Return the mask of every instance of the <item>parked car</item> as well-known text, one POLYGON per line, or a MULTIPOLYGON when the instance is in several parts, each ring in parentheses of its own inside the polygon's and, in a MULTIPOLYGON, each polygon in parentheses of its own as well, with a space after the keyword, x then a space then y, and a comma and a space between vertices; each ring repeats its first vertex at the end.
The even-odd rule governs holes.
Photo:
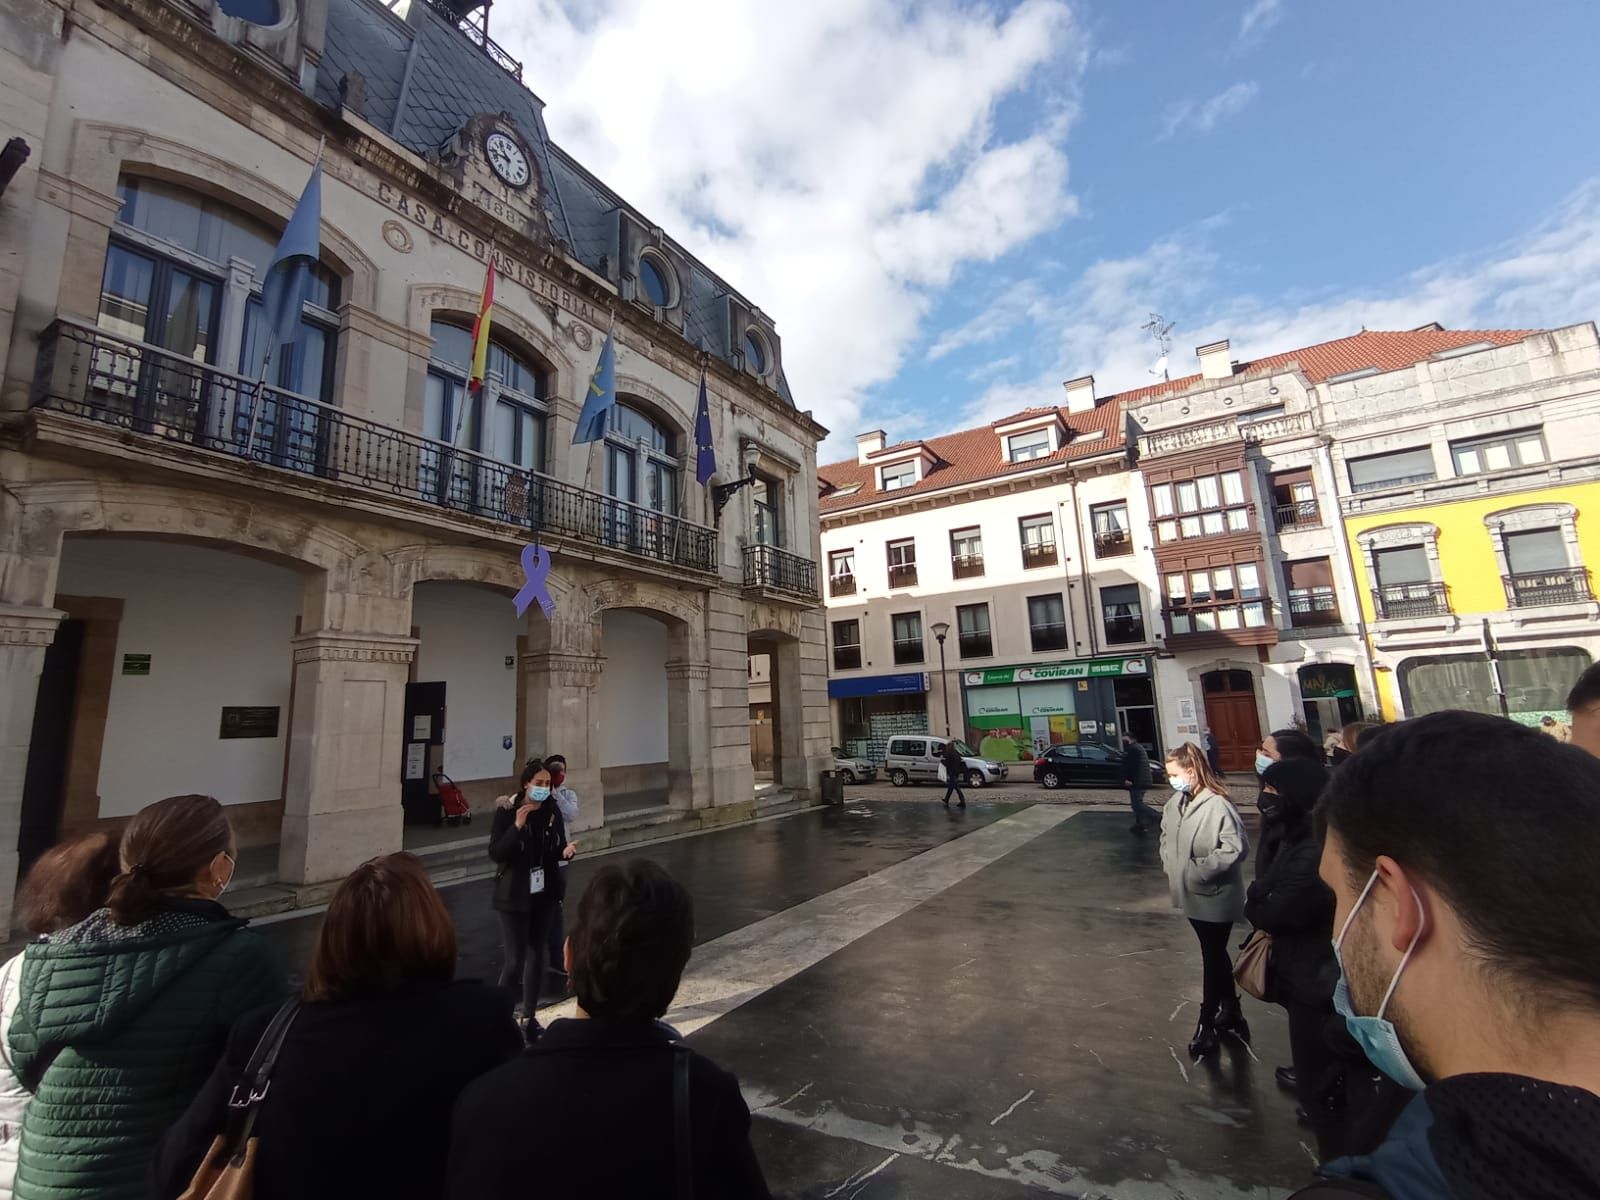
MULTIPOLYGON (((890 780, 896 787, 914 783, 939 783, 940 755, 949 739, 929 736, 900 736, 889 739, 885 767, 890 780)), ((1004 781, 1009 771, 1005 764, 982 758, 964 741, 955 738, 954 744, 966 767, 966 778, 962 781, 966 786, 979 787, 1004 781)))
POLYGON ((834 768, 848 785, 860 782, 871 782, 877 778, 877 767, 871 760, 846 755, 840 747, 834 746, 832 750, 834 761, 834 768))
MULTIPOLYGON (((1035 759, 1034 780, 1048 789, 1078 786, 1088 787, 1121 788, 1126 777, 1123 773, 1121 752, 1096 743, 1055 744, 1035 759)), ((1155 791, 1172 788, 1161 769, 1153 760, 1150 790, 1155 791)))

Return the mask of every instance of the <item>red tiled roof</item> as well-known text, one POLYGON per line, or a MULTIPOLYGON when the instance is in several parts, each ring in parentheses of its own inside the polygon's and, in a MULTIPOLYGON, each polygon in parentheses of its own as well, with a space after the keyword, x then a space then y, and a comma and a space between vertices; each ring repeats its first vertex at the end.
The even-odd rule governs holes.
MULTIPOLYGON (((1050 406, 1031 408, 983 426, 923 440, 937 461, 921 481, 892 493, 897 498, 1040 468, 1122 448, 1124 410, 1161 394, 1185 391, 1203 381, 1199 373, 1103 397, 1092 411, 1076 414, 1057 409, 1073 436, 1053 454, 1015 465, 1004 458, 1002 443, 993 426, 1052 411, 1050 406)), ((1381 372, 1403 369, 1443 351, 1485 341, 1500 347, 1518 342, 1536 330, 1443 330, 1428 327, 1412 331, 1362 331, 1356 335, 1240 364, 1234 378, 1283 370, 1294 362, 1313 385, 1335 376, 1372 367, 1381 372)), ((819 499, 822 515, 869 504, 884 497, 877 489, 875 465, 850 460, 819 466, 818 476, 828 488, 819 499), (844 496, 836 493, 855 484, 860 488, 844 496)), ((916 444, 904 441, 893 449, 916 444)))

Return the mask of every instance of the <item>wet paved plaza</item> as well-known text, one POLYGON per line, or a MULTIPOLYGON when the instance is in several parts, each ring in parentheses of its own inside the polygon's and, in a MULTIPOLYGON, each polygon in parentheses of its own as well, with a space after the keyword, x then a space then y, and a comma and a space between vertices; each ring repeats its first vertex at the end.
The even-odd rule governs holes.
MULTIPOLYGON (((930 792, 925 803, 859 802, 628 851, 658 860, 690 887, 697 905, 697 947, 671 1020, 689 1033, 691 1044, 738 1074, 755 1117, 754 1139, 775 1194, 795 1198, 1102 1196, 1125 1198, 1280 1196, 1308 1180, 1312 1162, 1290 1098, 1274 1088, 1272 1068, 1289 1060, 1282 1011, 1245 1000, 1256 1038, 1198 1066, 1185 1055, 1199 993, 1199 956, 1186 922, 1169 908, 1154 839, 1130 836, 1125 813, 975 797, 967 812, 946 812, 930 792)), ((485 880, 444 889, 461 933, 461 974, 492 978, 498 967, 497 934, 485 880)), ((263 925, 295 967, 304 964, 319 917, 263 925)), ((573 865, 572 901, 600 858, 573 865)))

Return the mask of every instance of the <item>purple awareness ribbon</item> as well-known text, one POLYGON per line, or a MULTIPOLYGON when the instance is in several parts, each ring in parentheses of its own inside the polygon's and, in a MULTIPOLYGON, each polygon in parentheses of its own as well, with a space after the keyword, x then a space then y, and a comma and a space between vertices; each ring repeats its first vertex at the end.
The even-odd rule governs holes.
POLYGON ((527 581, 514 597, 515 610, 519 616, 523 615, 536 598, 547 619, 553 617, 555 604, 548 591, 546 584, 551 564, 551 553, 540 545, 528 544, 522 549, 520 562, 527 581))

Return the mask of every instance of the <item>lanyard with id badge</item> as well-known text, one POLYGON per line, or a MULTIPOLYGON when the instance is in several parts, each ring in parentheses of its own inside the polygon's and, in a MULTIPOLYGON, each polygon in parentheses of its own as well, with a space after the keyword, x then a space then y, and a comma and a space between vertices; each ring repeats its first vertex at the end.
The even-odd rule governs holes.
POLYGON ((530 873, 530 894, 538 895, 545 891, 545 872, 542 867, 533 869, 530 873))

